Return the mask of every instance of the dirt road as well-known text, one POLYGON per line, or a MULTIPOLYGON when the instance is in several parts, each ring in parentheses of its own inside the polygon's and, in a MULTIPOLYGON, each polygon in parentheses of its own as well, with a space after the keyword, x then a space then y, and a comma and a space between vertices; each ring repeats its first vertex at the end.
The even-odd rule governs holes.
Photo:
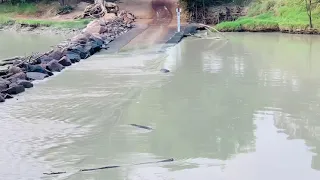
POLYGON ((149 46, 166 42, 171 36, 173 36, 176 31, 176 19, 175 12, 176 4, 179 0, 150 0, 143 5, 144 9, 136 10, 132 12, 138 15, 137 25, 142 24, 147 24, 150 26, 146 30, 135 38, 130 41, 123 49, 132 49, 149 46), (145 12, 143 16, 138 16, 144 13, 136 12, 141 11, 145 12), (151 16, 153 18, 144 18, 151 16), (148 5, 149 9, 145 6, 148 5), (150 12, 149 10, 153 10, 150 12))

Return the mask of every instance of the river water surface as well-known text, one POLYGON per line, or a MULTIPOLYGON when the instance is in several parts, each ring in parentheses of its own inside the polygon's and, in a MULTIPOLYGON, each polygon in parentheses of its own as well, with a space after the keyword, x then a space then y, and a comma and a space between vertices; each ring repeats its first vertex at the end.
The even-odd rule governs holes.
POLYGON ((14 32, 3 31, 2 33, 0 30, 0 60, 16 56, 22 56, 29 55, 32 53, 41 52, 45 52, 49 50, 50 50, 50 46, 52 46, 56 45, 67 38, 68 36, 50 34, 50 35, 28 34, 27 33, 21 34, 14 32))
MULTIPOLYGON (((213 180, 299 180, 303 179, 314 180, 320 179, 320 50, 320 37, 278 34, 258 34, 227 34, 229 41, 188 39, 164 53, 157 53, 152 49, 108 55, 102 52, 67 69, 62 73, 36 84, 34 88, 0 105, 1 132, 0 137, 0 178, 6 180, 33 179, 100 180, 104 179, 117 180, 213 180), (101 167, 108 165, 119 165, 123 167, 89 172, 78 172, 79 169, 101 167), (134 163, 151 162, 174 157, 173 162, 138 165, 133 166, 134 163), (128 125, 133 123, 153 127, 151 131, 128 125), (50 176, 42 174, 51 171, 67 171, 65 174, 50 176), (160 74, 159 69, 164 66, 172 70, 170 74, 160 74)), ((8 38, 8 43, 22 42, 8 38)), ((21 52, 17 49, 11 52, 21 52)))

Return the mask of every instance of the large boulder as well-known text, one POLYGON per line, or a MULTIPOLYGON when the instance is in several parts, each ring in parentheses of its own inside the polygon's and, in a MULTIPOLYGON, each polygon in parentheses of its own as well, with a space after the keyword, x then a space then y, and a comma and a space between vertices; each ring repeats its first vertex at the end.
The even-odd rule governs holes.
POLYGON ((58 50, 55 50, 48 55, 50 58, 57 60, 61 59, 63 56, 62 50, 60 49, 56 49, 58 50))
POLYGON ((91 55, 92 55, 101 50, 103 42, 102 41, 98 41, 92 40, 88 43, 87 44, 85 48, 87 52, 88 50, 91 55))
POLYGON ((45 55, 41 57, 38 59, 42 62, 40 63, 46 64, 50 62, 53 58, 48 56, 49 55, 45 55))
POLYGON ((29 82, 31 81, 23 80, 18 80, 17 83, 19 85, 21 85, 25 88, 32 88, 33 87, 33 83, 29 82))
POLYGON ((95 20, 93 21, 87 25, 87 26, 83 31, 83 32, 92 34, 93 33, 98 33, 100 34, 106 31, 106 28, 103 24, 102 26, 99 20, 95 20))
POLYGON ((27 64, 26 67, 27 72, 37 72, 46 74, 48 72, 44 69, 46 68, 44 68, 40 65, 33 65, 27 64))
POLYGON ((79 54, 81 59, 85 59, 89 57, 90 55, 89 51, 84 48, 83 46, 79 45, 73 47, 69 50, 77 54, 79 54))
POLYGON ((25 91, 25 90, 24 86, 16 84, 17 83, 13 83, 9 85, 9 88, 3 91, 2 92, 4 93, 13 95, 18 94, 25 91))
POLYGON ((12 81, 11 82, 15 79, 22 79, 22 80, 26 79, 26 74, 23 72, 19 72, 21 73, 17 73, 9 77, 8 80, 12 81))
MULTIPOLYGON (((79 62, 80 60, 81 59, 85 59, 89 57, 90 55, 89 51, 84 48, 86 46, 84 45, 85 46, 80 45, 76 45, 76 46, 69 47, 64 53, 65 55, 70 54, 76 54, 80 56, 79 62)), ((73 59, 69 57, 70 60, 73 61, 73 59)))
POLYGON ((79 62, 81 58, 80 55, 72 51, 66 51, 66 52, 65 56, 73 63, 79 62))
POLYGON ((98 47, 102 47, 102 46, 104 43, 104 39, 100 36, 92 35, 89 40, 91 41, 95 41, 93 42, 97 43, 98 47))
POLYGON ((8 71, 9 73, 10 75, 10 73, 15 74, 22 72, 22 69, 19 67, 14 66, 10 67, 8 71))
POLYGON ((66 67, 67 66, 71 66, 72 64, 72 63, 68 57, 64 56, 59 60, 59 62, 60 64, 66 67))
POLYGON ((36 72, 45 74, 51 76, 53 75, 53 73, 45 69, 46 68, 41 65, 34 65, 26 64, 26 71, 29 72, 36 72))
MULTIPOLYGON (((87 33, 83 33, 79 34, 71 38, 71 42, 77 42, 75 43, 85 44, 87 42, 90 35, 87 33)), ((88 23, 90 24, 93 22, 88 23)))
POLYGON ((48 75, 43 73, 35 72, 27 72, 26 74, 28 79, 35 80, 42 80, 48 77, 48 75))
POLYGON ((92 45, 93 45, 93 43, 89 43, 85 46, 85 50, 89 52, 90 55, 93 55, 95 52, 92 45))
POLYGON ((8 84, 9 84, 11 83, 5 80, 1 80, 0 78, 0 93, 3 89, 4 90, 8 88, 8 84))
POLYGON ((59 72, 64 69, 64 66, 60 64, 57 60, 51 60, 47 65, 47 69, 52 72, 59 72))

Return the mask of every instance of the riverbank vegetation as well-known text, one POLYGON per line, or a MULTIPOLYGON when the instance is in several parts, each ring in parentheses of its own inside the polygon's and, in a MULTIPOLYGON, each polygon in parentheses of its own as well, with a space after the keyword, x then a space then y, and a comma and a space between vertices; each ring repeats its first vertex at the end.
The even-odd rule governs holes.
POLYGON ((49 13, 42 10, 48 7, 59 10, 59 4, 50 2, 49 3, 45 2, 36 3, 30 2, 24 2, 20 2, 16 3, 8 2, 0 3, 0 25, 4 26, 8 25, 19 24, 33 26, 42 26, 60 28, 64 28, 81 29, 85 27, 90 21, 90 19, 73 20, 65 20, 61 19, 55 20, 48 18, 38 18, 43 13, 49 13))
POLYGON ((217 25, 216 28, 221 31, 253 31, 251 32, 260 31, 277 31, 293 33, 320 33, 320 1, 312 0, 256 0, 249 5, 248 14, 244 17, 242 17, 235 21, 229 22, 223 22, 217 25))

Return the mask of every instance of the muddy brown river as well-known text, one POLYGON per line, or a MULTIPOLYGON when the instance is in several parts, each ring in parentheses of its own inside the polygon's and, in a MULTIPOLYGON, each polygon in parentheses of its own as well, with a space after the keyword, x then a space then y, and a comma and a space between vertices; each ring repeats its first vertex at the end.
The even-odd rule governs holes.
MULTIPOLYGON (((35 87, 0 105, 0 179, 9 180, 47 180, 51 179, 76 180, 193 180, 197 179, 206 180, 299 180, 303 179, 314 180, 320 179, 320 37, 302 35, 246 33, 232 33, 226 34, 230 41, 220 40, 190 38, 162 53, 156 52, 157 47, 132 51, 127 51, 116 54, 106 54, 102 52, 87 59, 44 81, 35 83, 35 87), (121 167, 80 173, 78 169, 103 167, 117 164, 121 167), (132 164, 158 161, 172 157, 174 162, 169 162, 134 165, 132 164), (136 124, 151 127, 152 131, 129 125, 136 124), (67 172, 63 174, 48 176, 43 172, 67 172), (165 74, 158 72, 163 67, 170 69, 171 73, 165 74)), ((48 41, 47 37, 40 37, 28 45, 29 49, 52 45, 58 38, 48 41)), ((22 38, 9 38, 5 37, 7 43, 21 45, 22 38)), ((11 55, 20 53, 20 49, 9 48, 5 53, 11 55)), ((1 50, 7 46, 0 33, 1 50)))

